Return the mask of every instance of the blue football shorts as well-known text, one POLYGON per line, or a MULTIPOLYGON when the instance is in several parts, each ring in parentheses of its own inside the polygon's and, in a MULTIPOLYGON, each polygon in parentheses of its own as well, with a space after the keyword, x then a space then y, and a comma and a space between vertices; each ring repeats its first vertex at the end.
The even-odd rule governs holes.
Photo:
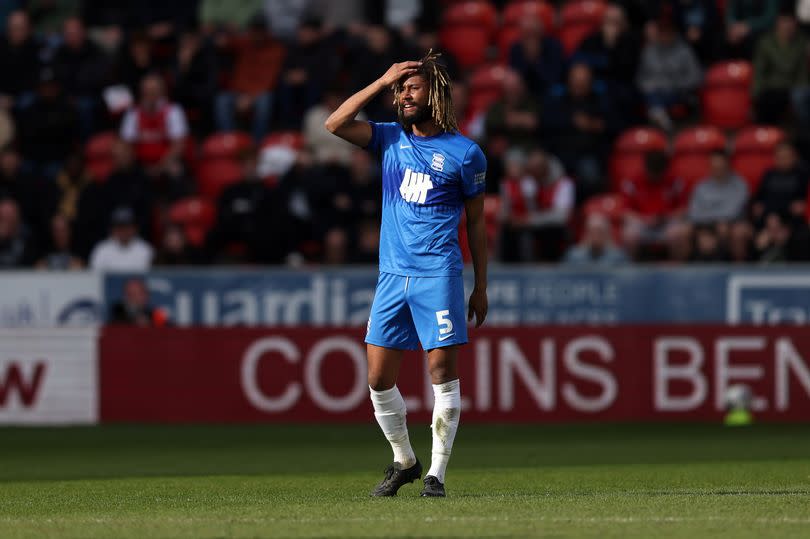
POLYGON ((442 277, 409 277, 380 272, 367 328, 366 343, 389 348, 414 350, 421 346, 424 350, 466 343, 468 341, 465 306, 464 284, 462 275, 442 277))

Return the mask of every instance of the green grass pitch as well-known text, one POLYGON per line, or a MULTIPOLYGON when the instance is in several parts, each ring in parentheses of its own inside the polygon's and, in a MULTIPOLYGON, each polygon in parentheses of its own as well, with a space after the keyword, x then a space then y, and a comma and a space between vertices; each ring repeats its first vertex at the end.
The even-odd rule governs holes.
MULTIPOLYGON (((375 425, 327 426, 110 426, 90 428, 0 428, 0 538, 74 537, 78 538, 369 537, 419 537, 760 538, 810 538, 810 427, 801 425, 758 425, 730 430, 719 425, 684 425, 477 426, 461 424, 447 478, 448 499, 420 499, 417 484, 405 486, 395 499, 372 499, 367 496, 390 458, 390 449, 375 425)), ((411 425, 411 438, 427 469, 430 438, 427 425, 411 425)))

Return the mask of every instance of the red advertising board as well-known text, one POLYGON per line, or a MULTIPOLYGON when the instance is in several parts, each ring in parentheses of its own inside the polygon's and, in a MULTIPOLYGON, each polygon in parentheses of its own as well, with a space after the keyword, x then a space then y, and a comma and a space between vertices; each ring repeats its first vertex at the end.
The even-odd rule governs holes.
MULTIPOLYGON (((659 326, 624 326, 611 328, 572 327, 473 329, 471 342, 461 350, 460 370, 465 422, 517 422, 719 420, 723 414, 723 398, 730 384, 748 384, 754 393, 754 417, 770 421, 810 421, 810 332, 798 327, 659 326)), ((366 382, 363 330, 353 329, 295 328, 283 329, 153 329, 105 328, 100 339, 100 412, 102 421, 213 422, 280 422, 369 421, 372 415, 366 382)), ((411 421, 429 421, 433 395, 421 351, 407 353, 398 385, 407 402, 411 421)))

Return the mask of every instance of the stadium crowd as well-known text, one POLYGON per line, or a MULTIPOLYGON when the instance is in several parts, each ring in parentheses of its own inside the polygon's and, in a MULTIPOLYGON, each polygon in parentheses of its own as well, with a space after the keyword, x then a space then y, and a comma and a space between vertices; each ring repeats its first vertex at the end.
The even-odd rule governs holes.
MULTIPOLYGON (((810 147, 810 92, 808 82, 810 0, 696 0, 543 2, 535 0, 172 0, 5 0, 0 5, 0 268, 93 269, 141 270, 154 265, 374 263, 379 236, 380 190, 376 160, 324 131, 323 121, 347 96, 377 79, 393 62, 419 58, 430 48, 440 51, 454 82, 454 100, 462 132, 480 143, 489 161, 486 209, 492 259, 508 262, 559 262, 570 265, 618 265, 632 261, 699 262, 776 262, 810 260, 808 190, 810 147)), ((370 121, 396 121, 390 92, 373 100, 364 111, 370 121)))

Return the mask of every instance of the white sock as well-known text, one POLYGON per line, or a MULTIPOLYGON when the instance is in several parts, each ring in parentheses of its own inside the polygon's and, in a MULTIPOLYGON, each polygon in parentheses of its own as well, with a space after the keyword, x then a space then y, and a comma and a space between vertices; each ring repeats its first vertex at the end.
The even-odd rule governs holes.
POLYGON ((394 456, 394 462, 399 462, 404 470, 416 464, 416 458, 410 443, 406 421, 406 405, 396 385, 390 389, 381 391, 376 391, 370 388, 370 393, 376 419, 392 448, 394 456))
POLYGON ((432 456, 430 468, 426 475, 431 475, 437 478, 440 482, 444 484, 445 473, 458 427, 461 408, 460 387, 458 379, 442 384, 433 384, 433 390, 435 399, 432 420, 432 456))

